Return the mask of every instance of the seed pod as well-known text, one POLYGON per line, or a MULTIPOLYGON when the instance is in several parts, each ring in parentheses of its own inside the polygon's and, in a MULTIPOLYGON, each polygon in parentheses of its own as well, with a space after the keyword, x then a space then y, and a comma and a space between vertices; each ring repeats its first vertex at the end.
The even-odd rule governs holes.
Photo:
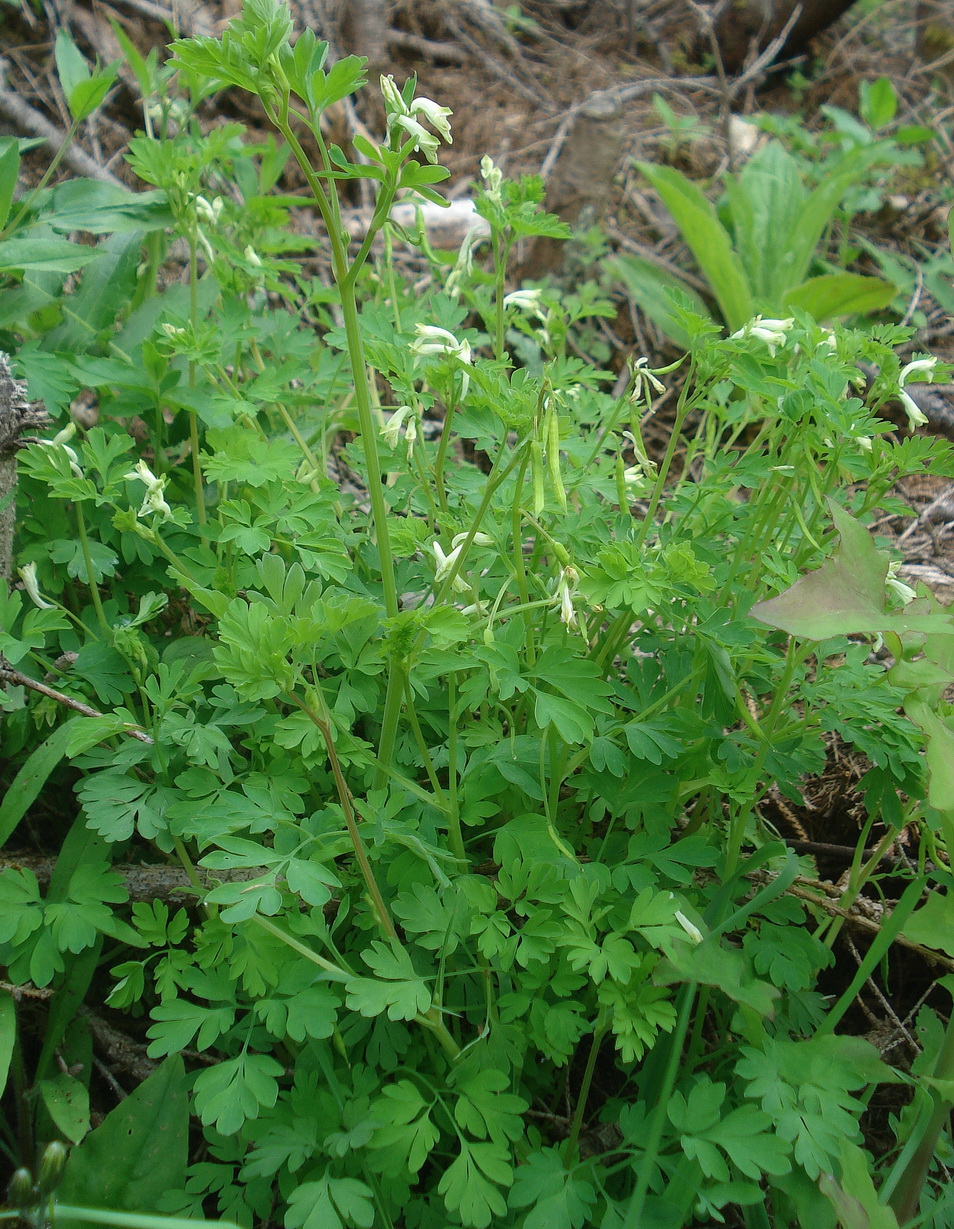
POLYGON ((567 503, 560 465, 560 441, 559 420, 556 411, 551 409, 547 416, 546 427, 546 448, 547 462, 552 486, 558 502, 562 510, 566 511, 567 503))
POLYGON ((625 474, 625 469, 623 459, 621 452, 617 452, 615 460, 615 477, 618 503, 621 512, 626 512, 629 508, 629 501, 626 489, 625 474))
POLYGON ((545 494, 543 470, 543 451, 541 443, 537 440, 531 440, 530 447, 532 490, 532 506, 534 515, 538 517, 545 505, 545 494))

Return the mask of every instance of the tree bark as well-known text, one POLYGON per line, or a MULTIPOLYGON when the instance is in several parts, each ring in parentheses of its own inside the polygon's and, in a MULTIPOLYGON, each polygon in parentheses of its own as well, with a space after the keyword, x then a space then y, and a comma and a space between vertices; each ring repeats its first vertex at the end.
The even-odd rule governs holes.
MULTIPOLYGON (((593 93, 578 107, 569 124, 563 145, 548 179, 545 208, 571 226, 594 225, 602 214, 611 191, 612 179, 623 152, 624 140, 621 98, 616 90, 593 93)), ((521 277, 538 278, 558 270, 562 263, 565 241, 541 237, 533 242, 520 268, 521 277)))
POLYGON ((779 59, 801 54, 811 39, 832 24, 853 5, 854 0, 753 0, 730 0, 716 19, 715 30, 725 68, 732 73, 740 69, 753 48, 758 52, 781 34, 797 9, 800 11, 779 53, 779 59))

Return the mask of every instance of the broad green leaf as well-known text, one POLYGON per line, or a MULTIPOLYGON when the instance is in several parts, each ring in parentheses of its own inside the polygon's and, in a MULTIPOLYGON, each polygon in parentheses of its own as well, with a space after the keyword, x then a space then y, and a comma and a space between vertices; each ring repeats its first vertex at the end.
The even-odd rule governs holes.
POLYGON ((954 813, 954 730, 927 704, 920 700, 909 700, 905 705, 905 712, 927 735, 926 757, 928 772, 928 801, 931 806, 950 815, 954 813))
POLYGON ((840 544, 823 567, 801 579, 780 596, 754 605, 750 612, 755 619, 794 635, 820 640, 855 632, 882 630, 890 621, 886 608, 885 581, 888 569, 888 559, 876 549, 869 531, 830 500, 829 505, 841 538, 840 544))
POLYGON ((509 1195, 509 1203, 512 1208, 531 1208, 523 1222, 524 1229, 582 1229, 587 1223, 591 1208, 596 1200, 596 1193, 592 1184, 568 1169, 559 1151, 553 1148, 545 1148, 531 1153, 515 1172, 514 1183, 509 1195))
POLYGON ((74 1077, 63 1071, 51 1078, 40 1081, 39 1090, 44 1104, 54 1124, 71 1143, 78 1144, 89 1131, 90 1121, 89 1094, 87 1088, 74 1077))
POLYGON ((492 1142, 472 1143, 461 1138, 459 1154, 442 1176, 438 1186, 449 1211, 458 1215, 463 1225, 473 1229, 485 1229, 506 1213, 506 1203, 497 1185, 510 1186, 513 1176, 508 1149, 492 1142))
POLYGON ((67 752, 72 737, 84 723, 85 718, 75 717, 61 725, 40 744, 21 768, 0 803, 0 848, 4 845, 27 810, 36 799, 50 775, 67 752))
POLYGON ((869 531, 829 498, 828 503, 841 540, 830 559, 818 570, 805 576, 776 598, 755 604, 749 613, 761 622, 800 637, 822 640, 848 634, 885 632, 951 632, 950 618, 944 614, 921 613, 921 606, 912 603, 910 608, 895 613, 887 610, 885 584, 888 568, 888 558, 876 549, 869 531))
POLYGON ((121 231, 151 231, 171 225, 173 220, 165 191, 132 192, 122 186, 85 179, 70 179, 41 195, 38 202, 43 222, 54 230, 66 234, 79 230, 93 234, 115 233, 121 231))
POLYGON ((100 256, 98 249, 70 242, 64 239, 40 239, 16 238, 0 242, 0 270, 38 271, 64 274, 76 271, 100 256))
POLYGON ((690 342, 689 335, 673 310, 670 292, 674 291, 689 298, 692 310, 702 317, 711 316, 708 307, 686 282, 643 259, 632 255, 623 255, 610 259, 607 263, 608 270, 619 277, 629 295, 643 312, 665 335, 682 348, 688 348, 690 342))
POLYGON ((778 314, 778 285, 787 283, 786 261, 791 259, 786 238, 795 225, 806 194, 799 165, 781 142, 772 140, 757 151, 737 178, 728 177, 724 182, 731 215, 734 240, 754 298, 772 314, 778 314))
POLYGON ((866 314, 880 310, 890 304, 897 292, 897 287, 883 279, 848 273, 822 275, 808 280, 785 294, 783 307, 787 310, 795 308, 805 310, 820 323, 839 316, 853 314, 866 314))
MULTIPOLYGON (((77 290, 70 296, 68 313, 61 324, 45 336, 44 347, 78 356, 93 347, 99 333, 108 327, 113 327, 127 305, 135 289, 143 231, 109 236, 96 250, 102 256, 87 268, 77 290)), ((115 364, 128 380, 134 371, 125 364, 115 364)))
POLYGON ((939 950, 954 956, 954 896, 949 892, 932 891, 923 907, 912 913, 905 923, 902 932, 907 939, 922 946, 939 950))
POLYGON ((0 1094, 4 1092, 16 1038, 16 1006, 11 992, 4 990, 0 990, 0 1094))
POLYGON ((168 1057, 146 1080, 108 1114, 100 1126, 90 1133, 70 1154, 58 1196, 67 1203, 119 1211, 144 1213, 155 1211, 164 1192, 183 1186, 186 1175, 189 1124, 188 1081, 180 1055, 168 1057))
POLYGON ((8 220, 14 192, 18 178, 20 158, 17 140, 8 137, 5 142, 0 142, 0 231, 5 226, 8 220))
POLYGON ((731 238, 719 220, 713 207, 697 186, 675 169, 639 162, 637 166, 654 187, 671 213, 694 257, 710 284, 729 329, 738 329, 755 315, 753 300, 745 269, 733 248, 731 238))

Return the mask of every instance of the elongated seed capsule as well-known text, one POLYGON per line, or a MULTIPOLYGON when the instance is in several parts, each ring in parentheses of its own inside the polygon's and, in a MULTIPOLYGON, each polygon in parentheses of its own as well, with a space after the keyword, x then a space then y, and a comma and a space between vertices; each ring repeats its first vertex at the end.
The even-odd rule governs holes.
POLYGON ((530 444, 531 473, 532 485, 532 505, 534 516, 539 515, 545 506, 545 495, 543 465, 543 453, 542 444, 537 440, 532 440, 530 444))
POLYGON ((546 425, 546 453, 551 482, 554 492, 562 510, 566 512, 567 502, 560 464, 560 437, 558 416, 555 410, 551 410, 548 415, 546 425))
POLYGON ((618 502, 621 513, 627 511, 629 507, 629 501, 626 489, 624 460, 621 453, 618 451, 615 459, 615 477, 618 502))

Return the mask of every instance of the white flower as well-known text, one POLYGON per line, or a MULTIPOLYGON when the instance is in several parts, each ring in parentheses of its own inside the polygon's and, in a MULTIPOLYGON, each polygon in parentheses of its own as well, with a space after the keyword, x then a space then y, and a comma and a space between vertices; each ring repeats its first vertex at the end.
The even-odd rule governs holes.
MULTIPOLYGON (((401 428, 409 417, 413 415, 412 407, 404 405, 394 411, 378 432, 390 448, 396 448, 401 436, 401 428)), ((408 424, 408 430, 413 424, 408 424)))
POLYGON ((911 361, 902 368, 898 376, 899 388, 899 398, 906 412, 911 430, 928 423, 928 419, 921 410, 913 399, 904 389, 905 384, 911 376, 920 375, 924 377, 923 382, 932 382, 934 378, 934 369, 938 361, 936 355, 932 357, 911 361))
POLYGON ((152 473, 145 461, 139 460, 134 470, 124 475, 125 480, 143 482, 146 487, 145 497, 137 515, 140 518, 152 513, 158 513, 163 521, 173 519, 172 510, 164 498, 164 491, 166 483, 166 477, 158 478, 152 473))
MULTIPOLYGON (((456 564, 463 542, 453 548, 450 554, 446 555, 438 542, 436 540, 430 545, 437 564, 435 576, 435 581, 439 583, 447 577, 456 564)), ((468 586, 459 575, 455 575, 452 586, 453 591, 468 593, 468 586)))
MULTIPOLYGON (((490 546, 494 545, 494 540, 490 535, 478 531, 473 538, 473 544, 480 546, 490 546)), ((452 540, 452 548, 458 548, 464 543, 469 535, 466 531, 456 535, 452 540)))
POLYGON ((253 267, 262 268, 262 261, 258 254, 251 245, 248 245, 244 251, 245 258, 253 267))
POLYGON ((380 78, 380 85, 388 113, 407 114, 407 108, 392 76, 382 76, 380 78))
POLYGON ((211 202, 202 195, 195 195, 194 202, 197 216, 202 220, 213 225, 218 222, 224 205, 222 197, 215 197, 211 202))
POLYGON ((35 605, 40 609, 56 609, 55 605, 43 599, 40 593, 37 575, 37 566, 34 561, 22 567, 17 569, 18 573, 29 596, 35 605))
POLYGON ((391 76, 381 76, 380 83, 387 113, 387 127, 389 139, 395 127, 402 129, 414 140, 413 149, 422 151, 429 162, 436 163, 440 139, 449 144, 453 143, 448 119, 452 114, 451 109, 440 105, 427 97, 420 97, 407 104, 391 76), (437 136, 425 129, 420 118, 436 131, 437 136))
POLYGON ((764 342, 773 358, 777 346, 784 344, 788 331, 794 326, 794 319, 764 319, 759 315, 747 323, 729 338, 735 340, 754 338, 764 342))
POLYGON ((497 204, 502 204, 502 194, 501 190, 503 179, 502 171, 497 167, 489 155, 485 155, 480 161, 480 172, 486 184, 486 191, 488 198, 497 204))
POLYGON ((505 295, 503 302, 505 308, 514 308, 543 317, 546 310, 542 303, 542 289, 536 288, 515 291, 505 295))
POLYGON ((452 144, 453 140, 448 119, 453 113, 451 109, 440 105, 425 96, 413 99, 409 111, 413 115, 421 115, 439 135, 442 141, 447 144, 452 144))
POLYGON ((578 627, 578 619, 574 606, 573 599, 576 594, 579 575, 573 567, 567 566, 561 570, 553 600, 560 607, 560 619, 568 628, 573 629, 578 627))
POLYGON ((897 578, 901 563, 900 559, 890 563, 885 583, 901 600, 906 605, 917 597, 914 589, 897 578))
POLYGON ((909 394, 900 388, 898 395, 901 402, 907 415, 910 429, 913 430, 917 427, 927 424, 929 420, 909 394))
POLYGON ((412 149, 423 153, 427 161, 436 164, 438 151, 440 143, 438 137, 428 131, 410 115, 400 115, 393 117, 392 127, 398 127, 406 131, 413 141, 412 149))
POLYGON ((420 356, 439 355, 447 355, 459 358, 464 363, 471 363, 471 350, 468 342, 459 340, 449 331, 437 326, 417 324, 416 329, 419 339, 412 343, 410 348, 412 352, 420 356))
POLYGON ((923 373, 926 382, 932 382, 934 377, 934 370, 938 362, 937 355, 932 357, 911 361, 902 368, 899 374, 899 384, 903 387, 909 378, 913 375, 923 373))
POLYGON ((674 915, 675 919, 694 943, 698 944, 703 941, 703 936, 701 932, 682 912, 677 910, 674 915))
POLYGON ((645 386, 658 393, 665 392, 665 387, 652 370, 648 368, 648 359, 640 356, 631 367, 631 373, 634 383, 632 397, 638 400, 642 395, 645 386))

